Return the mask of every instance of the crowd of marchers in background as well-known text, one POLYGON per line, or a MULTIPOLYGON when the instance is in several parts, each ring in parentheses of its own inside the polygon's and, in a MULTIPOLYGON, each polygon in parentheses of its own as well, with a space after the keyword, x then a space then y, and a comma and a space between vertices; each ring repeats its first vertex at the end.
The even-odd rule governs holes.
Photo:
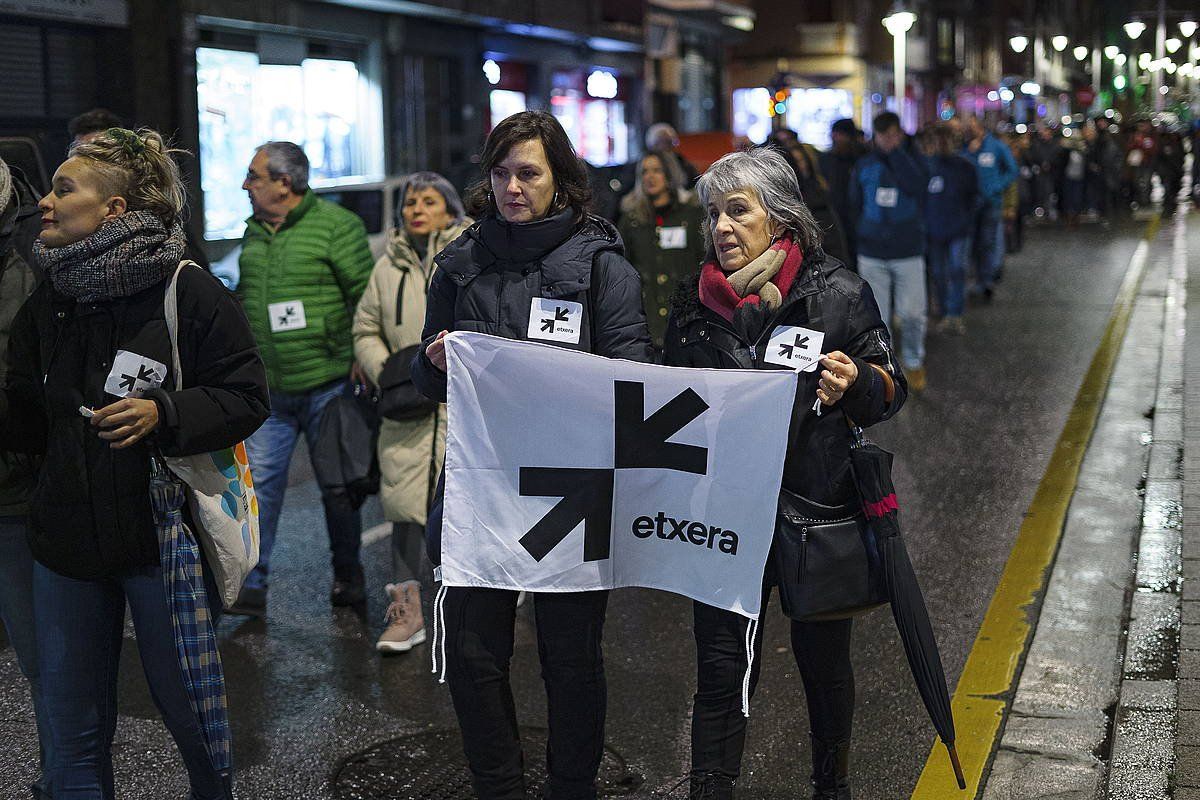
MULTIPOLYGON (((387 614, 376 649, 404 653, 426 640, 421 596, 430 590, 445 443, 444 378, 441 333, 474 328, 524 339, 523 325, 504 334, 503 325, 527 318, 534 273, 551 266, 584 282, 591 270, 617 277, 595 304, 605 323, 585 349, 604 355, 694 366, 729 366, 723 354, 748 352, 811 274, 833 275, 867 300, 852 314, 829 297, 838 319, 856 317, 873 338, 848 337, 843 361, 824 359, 817 396, 821 403, 858 402, 860 423, 893 415, 909 390, 925 390, 926 325, 946 335, 963 334, 968 302, 992 303, 1007 253, 1021 249, 1025 222, 1102 223, 1158 200, 1173 212, 1184 181, 1185 150, 1198 142, 1142 119, 1121 130, 1104 116, 1075 129, 995 133, 976 117, 939 122, 909 137, 890 111, 874 118, 870 143, 851 119, 833 124, 831 149, 822 153, 785 128, 699 176, 669 125, 651 125, 628 193, 599 196, 560 125, 549 114, 527 112, 492 131, 466 195, 440 174, 420 171, 407 177, 385 255, 373 260, 362 219, 313 193, 304 149, 288 141, 265 142, 246 157, 245 189, 252 207, 240 254, 240 282, 233 295, 190 261, 205 262, 183 226, 185 192, 177 160, 185 156, 152 130, 131 130, 99 110, 72 121, 73 149, 40 200, 22 174, 0 161, 0 600, 0 613, 33 696, 45 771, 32 788, 35 796, 113 796, 111 751, 122 622, 130 607, 155 700, 181 751, 196 798, 226 800, 233 794, 228 730, 222 689, 204 697, 179 680, 180 663, 217 663, 212 627, 223 612, 263 617, 290 460, 302 433, 321 489, 332 563, 331 605, 361 607, 367 594, 361 556, 363 490, 331 473, 324 438, 345 439, 329 413, 363 397, 378 397, 378 431, 364 450, 375 452, 383 514, 393 526, 387 614), (215 595, 203 553, 197 555, 187 602, 204 606, 182 617, 161 545, 193 521, 186 507, 173 521, 150 497, 167 479, 157 459, 224 450, 244 440, 253 471, 261 528, 260 559, 227 609, 215 595), (706 319, 731 336, 729 349, 677 351, 683 324, 706 319), (164 286, 177 297, 175 348, 165 334, 164 286), (518 277, 495 284, 490 264, 521 266, 518 277), (474 287, 461 304, 451 283, 474 287)), ((605 599, 536 599, 543 652, 590 653, 584 667, 596 675, 605 599)), ((848 731, 853 699, 841 697, 814 726, 814 798, 848 798, 848 731)), ((459 669, 472 667, 451 635, 451 681, 472 758, 495 758, 521 797, 519 747, 479 725, 459 669)), ((514 596, 469 607, 462 593, 449 595, 450 631, 478 632, 491 657, 510 648, 514 596)), ((849 625, 796 634, 802 643, 825 638, 838 661, 796 654, 807 682, 844 686, 849 679, 849 625)), ((741 756, 738 751, 693 774, 693 796, 730 797, 741 756)), ((602 730, 604 695, 600 689, 569 706, 557 729, 602 730)), ((738 698, 743 665, 730 658, 707 676, 714 692, 738 698)), ((590 746, 569 764, 584 796, 592 796, 599 751, 590 746)), ((742 715, 731 705, 712 716, 698 742, 742 715)), ((547 684, 573 678, 551 664, 547 684)))

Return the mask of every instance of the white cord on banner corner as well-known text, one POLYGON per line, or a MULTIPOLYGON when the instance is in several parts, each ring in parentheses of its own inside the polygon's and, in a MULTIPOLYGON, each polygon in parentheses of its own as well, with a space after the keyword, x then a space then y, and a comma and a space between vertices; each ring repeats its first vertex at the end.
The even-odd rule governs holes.
POLYGON ((743 715, 748 718, 750 714, 750 704, 751 676, 753 667, 754 651, 754 642, 758 624, 758 620, 752 619, 748 621, 747 630, 746 648, 747 658, 747 666, 743 682, 743 700, 742 707, 743 715))
POLYGON ((431 644, 432 673, 439 674, 439 654, 440 656, 440 670, 439 683, 445 683, 446 664, 445 647, 446 636, 445 631, 444 606, 447 587, 443 584, 439 588, 435 598, 433 611, 434 625, 433 640, 431 644))

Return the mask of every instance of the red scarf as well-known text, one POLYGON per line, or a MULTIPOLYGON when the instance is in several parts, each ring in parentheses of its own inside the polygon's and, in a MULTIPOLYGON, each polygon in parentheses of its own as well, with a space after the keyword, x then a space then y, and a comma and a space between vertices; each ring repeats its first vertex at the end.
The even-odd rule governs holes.
MULTIPOLYGON (((735 310, 746 304, 758 305, 761 301, 759 295, 751 294, 743 298, 739 296, 715 261, 705 262, 702 267, 699 285, 699 296, 702 304, 732 323, 735 310)), ((802 248, 794 243, 792 235, 788 234, 770 246, 771 250, 784 250, 786 254, 785 259, 778 272, 770 280, 778 289, 782 297, 786 298, 792 285, 799 274, 803 261, 802 248)))

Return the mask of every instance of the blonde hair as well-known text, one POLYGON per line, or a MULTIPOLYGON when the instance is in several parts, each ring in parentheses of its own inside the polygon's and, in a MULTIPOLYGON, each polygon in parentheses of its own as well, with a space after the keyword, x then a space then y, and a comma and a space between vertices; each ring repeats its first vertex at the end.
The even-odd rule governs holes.
POLYGON ((69 150, 69 156, 83 159, 99 176, 106 195, 124 197, 129 211, 148 211, 159 217, 168 228, 182 220, 186 199, 184 184, 179 167, 172 155, 188 153, 184 150, 172 148, 157 131, 147 128, 135 131, 122 128, 110 128, 88 142, 76 144, 69 150))

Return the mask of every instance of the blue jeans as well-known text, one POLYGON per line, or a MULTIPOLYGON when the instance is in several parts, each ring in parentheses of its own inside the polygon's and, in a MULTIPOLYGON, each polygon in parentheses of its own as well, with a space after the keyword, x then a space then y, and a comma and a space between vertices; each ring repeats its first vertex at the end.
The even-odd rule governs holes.
POLYGON ((96 580, 74 580, 35 563, 33 571, 33 591, 39 665, 52 745, 49 771, 55 800, 113 800, 115 796, 111 748, 117 721, 117 684, 126 602, 130 608, 143 669, 152 697, 178 747, 189 776, 193 800, 226 800, 229 777, 218 773, 213 767, 199 720, 190 704, 179 664, 161 568, 148 566, 118 577, 96 580))
POLYGON ((884 323, 891 329, 893 309, 900 322, 900 354, 904 370, 922 368, 925 352, 924 342, 927 322, 928 304, 924 256, 895 259, 880 259, 859 254, 859 274, 870 286, 879 306, 884 323))
POLYGON ((999 200, 994 203, 985 201, 976 216, 976 223, 972 251, 975 267, 977 289, 981 291, 992 289, 1003 259, 1004 250, 1002 209, 999 200))
MULTIPOLYGON (((246 443, 259 506, 260 560, 245 581, 247 587, 265 589, 268 584, 270 561, 287 484, 290 461, 300 433, 304 433, 311 460, 315 457, 317 437, 325 408, 331 400, 345 391, 347 381, 341 380, 302 393, 270 392, 271 416, 246 443)), ((359 569, 359 553, 361 537, 361 516, 344 494, 336 494, 322 490, 322 496, 335 576, 343 580, 359 569)))
POLYGON ((965 279, 971 241, 970 237, 961 237, 947 241, 938 241, 930 240, 927 256, 934 286, 942 313, 946 317, 961 317, 964 311, 965 299, 965 279))
MULTIPOLYGON (((26 538, 26 518, 22 516, 12 517, 0 517, 0 615, 15 652, 19 668, 29 682, 41 750, 41 766, 44 771, 50 759, 50 737, 47 716, 42 694, 37 659, 37 646, 34 621, 32 578, 34 562, 26 538)), ((32 787, 34 798, 47 798, 51 797, 47 777, 43 774, 32 787)))

